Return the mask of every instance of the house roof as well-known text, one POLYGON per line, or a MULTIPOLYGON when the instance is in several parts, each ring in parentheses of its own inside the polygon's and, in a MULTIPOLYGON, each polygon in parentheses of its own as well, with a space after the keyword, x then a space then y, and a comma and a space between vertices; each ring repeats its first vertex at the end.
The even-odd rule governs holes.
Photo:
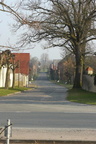
POLYGON ((28 53, 13 53, 15 56, 15 62, 18 62, 19 67, 15 69, 15 73, 19 73, 27 75, 29 74, 29 68, 30 54, 28 53))
POLYGON ((93 71, 93 68, 89 67, 88 68, 87 66, 86 71, 93 71))

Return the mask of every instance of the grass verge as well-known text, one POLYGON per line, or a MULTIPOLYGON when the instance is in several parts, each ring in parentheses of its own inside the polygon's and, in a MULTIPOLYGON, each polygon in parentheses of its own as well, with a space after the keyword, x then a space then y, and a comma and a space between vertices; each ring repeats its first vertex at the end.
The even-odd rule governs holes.
POLYGON ((11 94, 16 92, 20 92, 26 90, 30 89, 29 88, 23 87, 18 87, 14 88, 13 89, 11 88, 7 89, 3 88, 0 88, 0 96, 3 96, 11 94))
POLYGON ((67 100, 68 100, 72 102, 80 103, 87 104, 96 105, 96 93, 86 91, 82 89, 71 89, 67 91, 69 92, 68 93, 67 100))
POLYGON ((56 82, 52 81, 53 82, 56 84, 61 85, 67 88, 68 90, 68 95, 66 99, 69 101, 79 103, 85 104, 96 105, 96 93, 87 91, 82 89, 72 89, 73 85, 61 83, 60 82, 56 82))
POLYGON ((65 84, 61 82, 53 81, 55 80, 50 80, 51 82, 56 84, 59 85, 63 86, 69 89, 72 89, 73 85, 69 84, 65 84))

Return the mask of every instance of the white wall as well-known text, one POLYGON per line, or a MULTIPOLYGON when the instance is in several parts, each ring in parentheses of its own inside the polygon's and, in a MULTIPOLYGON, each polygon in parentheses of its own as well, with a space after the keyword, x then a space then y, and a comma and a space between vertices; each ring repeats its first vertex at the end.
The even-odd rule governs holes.
MULTIPOLYGON (((29 78, 29 76, 27 75, 23 75, 25 74, 17 73, 19 74, 15 74, 15 86, 19 86, 17 85, 22 86, 26 86, 24 87, 28 86, 29 78)), ((0 87, 5 87, 6 73, 7 69, 5 66, 3 69, 3 66, 0 70, 0 87)), ((9 72, 10 73, 9 78, 9 87, 12 87, 13 79, 13 74, 11 68, 9 72)))
POLYGON ((20 74, 22 73, 16 73, 15 76, 15 86, 26 86, 24 87, 28 86, 29 79, 28 75, 20 74))
MULTIPOLYGON (((6 74, 7 68, 6 67, 2 67, 0 70, 0 87, 5 87, 6 74)), ((9 74, 10 72, 9 79, 9 87, 12 87, 13 77, 12 70, 10 68, 9 74)))
POLYGON ((3 66, 0 70, 0 87, 5 87, 5 83, 6 75, 7 68, 5 66, 3 69, 3 66))
POLYGON ((88 75, 83 75, 83 79, 82 88, 88 91, 96 92, 96 86, 94 84, 94 76, 88 75))

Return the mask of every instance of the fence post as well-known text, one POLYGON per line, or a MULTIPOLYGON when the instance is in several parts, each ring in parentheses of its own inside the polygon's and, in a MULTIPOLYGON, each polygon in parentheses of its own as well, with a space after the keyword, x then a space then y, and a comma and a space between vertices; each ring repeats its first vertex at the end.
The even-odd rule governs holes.
POLYGON ((6 133, 7 131, 6 136, 7 140, 6 138, 6 144, 9 144, 10 136, 10 132, 11 134, 10 129, 11 131, 10 124, 11 126, 10 121, 10 119, 8 119, 7 122, 7 129, 6 133))

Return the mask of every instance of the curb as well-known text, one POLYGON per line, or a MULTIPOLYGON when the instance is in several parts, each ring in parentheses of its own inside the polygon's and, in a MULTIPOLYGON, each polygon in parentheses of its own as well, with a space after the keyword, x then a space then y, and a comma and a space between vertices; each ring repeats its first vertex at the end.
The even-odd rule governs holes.
POLYGON ((12 96, 10 95, 21 93, 21 91, 17 92, 15 92, 10 94, 4 95, 7 96, 12 96))
POLYGON ((13 93, 2 96, 2 97, 6 96, 10 96, 14 94, 22 93, 23 92, 32 90, 34 88, 29 88, 31 89, 19 91, 17 92, 13 92, 13 93))
MULTIPOLYGON (((96 144, 96 141, 75 141, 77 140, 73 141, 67 141, 69 140, 65 141, 67 140, 63 141, 55 140, 57 141, 53 140, 17 140, 13 139, 15 140, 10 140, 10 143, 13 144, 96 144)), ((0 140, 0 143, 5 143, 6 140, 0 140)))

